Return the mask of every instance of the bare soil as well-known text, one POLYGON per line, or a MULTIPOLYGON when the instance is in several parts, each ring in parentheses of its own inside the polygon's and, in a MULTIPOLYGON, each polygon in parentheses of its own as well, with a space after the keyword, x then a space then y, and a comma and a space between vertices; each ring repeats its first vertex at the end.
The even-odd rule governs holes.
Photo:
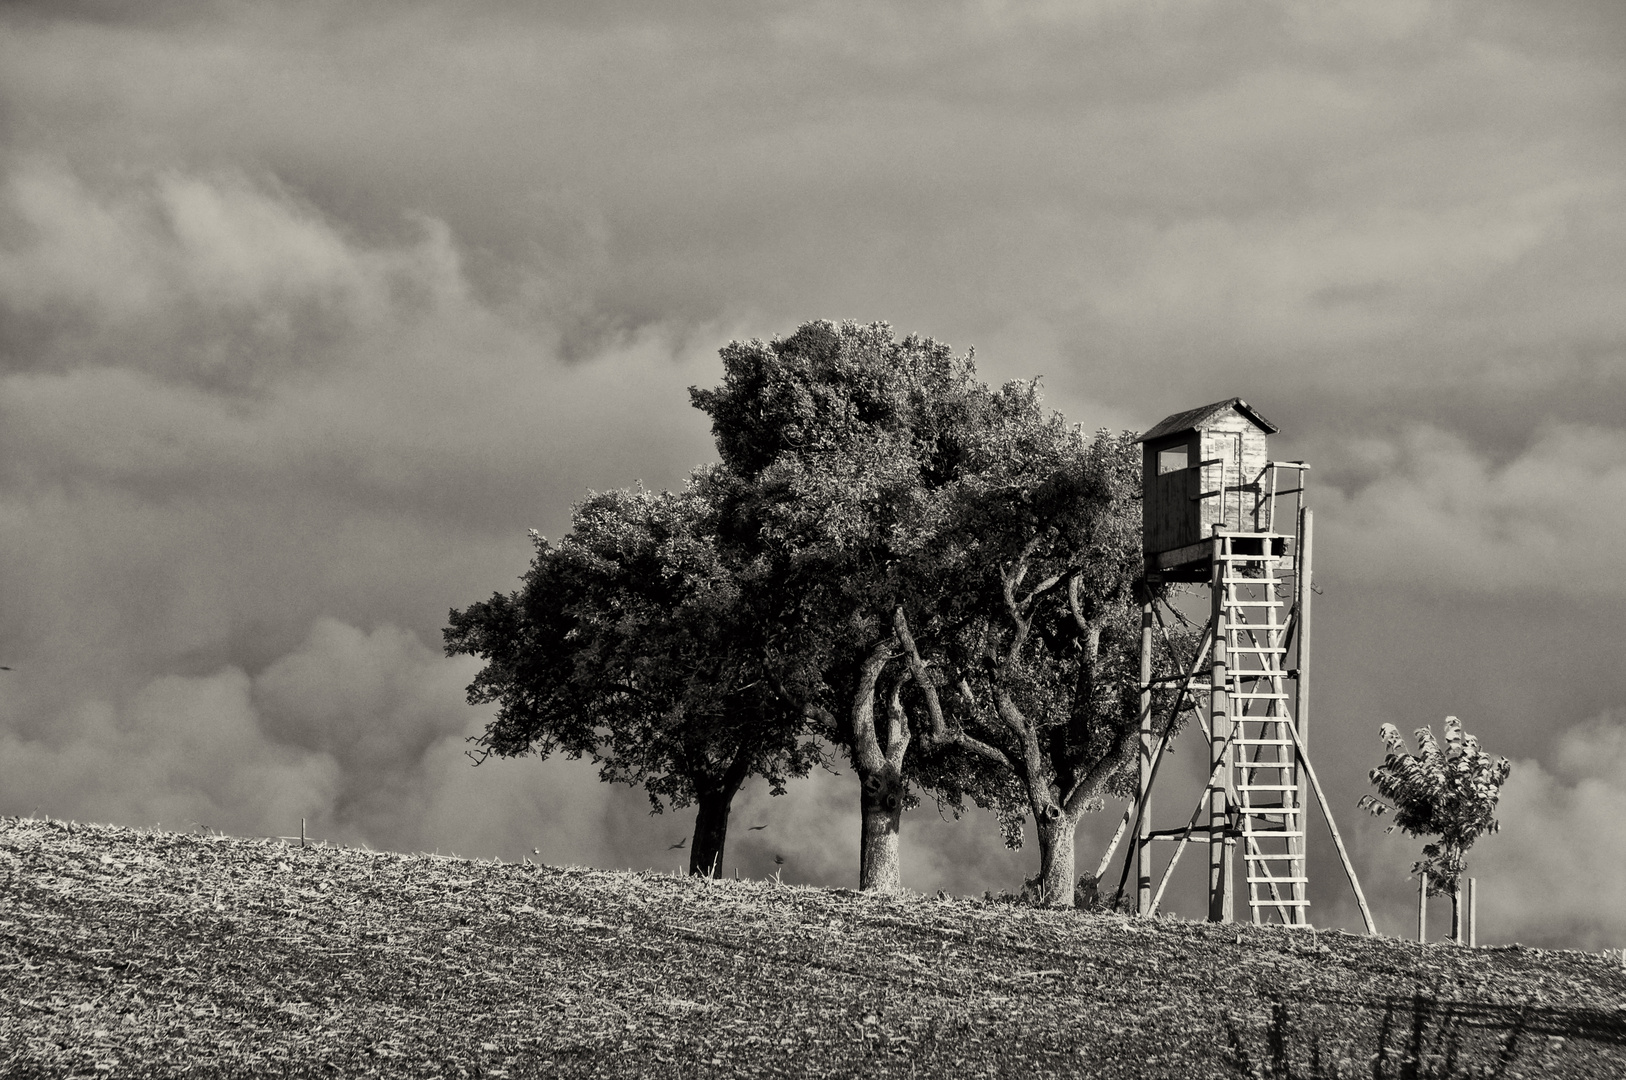
POLYGON ((1123 918, 992 903, 501 863, 8 818, 0 819, 0 1076, 891 1077, 1626 1077, 1626 972, 1613 957, 1512 947, 1475 950, 1322 932, 1123 918))

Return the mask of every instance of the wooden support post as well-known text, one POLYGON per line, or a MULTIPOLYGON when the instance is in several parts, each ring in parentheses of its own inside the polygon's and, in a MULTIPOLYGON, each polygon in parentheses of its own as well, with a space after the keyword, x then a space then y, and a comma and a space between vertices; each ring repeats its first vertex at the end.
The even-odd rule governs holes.
POLYGON ((1453 885, 1450 893, 1452 905, 1451 939, 1454 944, 1463 945, 1466 939, 1463 905, 1463 891, 1460 877, 1453 885))
POLYGON ((1232 914, 1231 880, 1233 846, 1229 846, 1230 810, 1227 796, 1231 778, 1226 766, 1230 749, 1231 722, 1229 714, 1228 677, 1228 614, 1226 577, 1231 569, 1224 557, 1228 545, 1224 538, 1217 536, 1212 540, 1211 598, 1213 637, 1210 685, 1210 721, 1209 842, 1209 921, 1229 921, 1232 914))
POLYGON ((302 816, 301 821, 300 845, 303 849, 306 845, 306 819, 302 816))
POLYGON ((1469 878, 1467 884, 1467 945, 1471 948, 1477 948, 1477 883, 1475 878, 1469 878))
MULTIPOLYGON (((1292 877, 1306 878, 1308 800, 1303 797, 1302 759, 1307 753, 1309 733, 1311 663, 1312 659, 1313 547, 1313 512, 1303 507, 1300 495, 1298 569, 1295 575, 1297 646, 1297 677, 1295 681, 1294 715, 1289 723, 1297 729, 1299 739, 1293 754, 1293 795, 1297 804, 1300 836, 1290 839, 1290 850, 1298 857, 1290 861, 1292 877)), ((1292 895, 1299 900, 1307 899, 1307 884, 1301 880, 1292 886, 1292 895)), ((1295 910, 1296 921, 1302 925, 1308 925, 1308 908, 1299 905, 1295 910)))
MULTIPOLYGON (((1164 725, 1164 732, 1152 754, 1151 775, 1138 793, 1135 811, 1137 821, 1143 818, 1150 821, 1146 805, 1169 739, 1169 728, 1175 719, 1197 673, 1208 654, 1213 628, 1211 622, 1205 628, 1203 636, 1164 725)), ((1131 872, 1136 868, 1140 830, 1138 824, 1134 834, 1137 839, 1129 848, 1112 901, 1113 910, 1117 909, 1124 896, 1131 872)), ((1207 718, 1198 713, 1198 718, 1206 739, 1209 731, 1207 718)), ((1149 707, 1142 709, 1141 723, 1144 723, 1150 714, 1149 707)))
POLYGON ((1139 811, 1136 830, 1135 870, 1137 885, 1135 912, 1141 915, 1149 914, 1151 897, 1150 831, 1150 788, 1153 776, 1153 735, 1151 678, 1153 641, 1153 608, 1151 595, 1143 599, 1141 615, 1140 696, 1140 717, 1138 755, 1139 811))
POLYGON ((1419 943, 1426 942, 1427 924, 1427 873, 1420 875, 1419 897, 1417 925, 1417 939, 1419 943))
POLYGON ((1310 759, 1299 742, 1297 731, 1290 723, 1286 728, 1294 740, 1306 775, 1310 781, 1325 820, 1333 839, 1342 864, 1355 896, 1369 934, 1375 936, 1378 932, 1352 863, 1332 815, 1328 801, 1310 759))
POLYGON ((1313 600, 1312 556, 1313 552, 1313 512, 1304 508, 1300 514, 1298 564, 1295 585, 1297 605, 1298 668, 1295 719, 1301 742, 1307 751, 1309 733, 1308 729, 1312 622, 1310 617, 1313 600))

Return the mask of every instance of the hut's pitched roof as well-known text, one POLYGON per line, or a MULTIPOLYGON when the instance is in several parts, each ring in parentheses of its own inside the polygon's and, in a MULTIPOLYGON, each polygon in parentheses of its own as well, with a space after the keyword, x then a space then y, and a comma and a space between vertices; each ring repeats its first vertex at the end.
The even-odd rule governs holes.
POLYGON ((1229 399, 1171 415, 1143 434, 1138 441, 1144 442, 1200 427, 1205 421, 1223 411, 1233 407, 1268 434, 1278 432, 1277 428, 1238 396, 1229 399))

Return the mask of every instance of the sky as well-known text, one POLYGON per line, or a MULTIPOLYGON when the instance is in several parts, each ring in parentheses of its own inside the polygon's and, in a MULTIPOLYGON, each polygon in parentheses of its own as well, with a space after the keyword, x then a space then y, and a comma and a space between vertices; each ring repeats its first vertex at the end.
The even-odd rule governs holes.
MULTIPOLYGON (((1472 850, 1482 940, 1598 950, 1626 945, 1626 385, 1626 8, 1612 0, 1233 2, 523 2, 83 2, 0 7, 0 665, 0 812, 272 837, 307 831, 336 842, 607 867, 675 868, 693 811, 651 817, 642 792, 600 784, 587 762, 467 759, 465 739, 491 719, 462 696, 478 662, 440 655, 448 610, 515 588, 530 559, 529 528, 557 538, 587 490, 673 486, 716 453, 685 388, 716 383, 726 341, 784 335, 812 318, 879 320, 970 349, 988 381, 1040 378, 1047 405, 1085 426, 1144 430, 1169 413, 1240 395, 1278 426, 1272 457, 1307 460, 1317 525, 1313 757, 1384 933, 1413 935, 1416 842, 1357 811, 1386 721, 1407 731, 1454 715, 1515 768, 1501 799, 1502 830, 1472 850)), ((726 863, 746 874, 836 886, 857 882, 856 781, 841 768, 797 783, 778 800, 754 783, 738 799, 726 863)), ((904 819, 904 884, 961 895, 1015 889, 1038 868, 1036 847, 1008 853, 988 817, 945 818, 928 802, 904 819)), ((1311 853, 1313 921, 1358 930, 1356 907, 1323 831, 1311 853)), ((1199 794, 1193 746, 1159 788, 1158 813, 1182 821, 1199 794)), ((1081 827, 1079 867, 1093 868, 1121 809, 1110 805, 1081 827)), ((1200 915, 1195 887, 1179 887, 1172 910, 1200 915)))

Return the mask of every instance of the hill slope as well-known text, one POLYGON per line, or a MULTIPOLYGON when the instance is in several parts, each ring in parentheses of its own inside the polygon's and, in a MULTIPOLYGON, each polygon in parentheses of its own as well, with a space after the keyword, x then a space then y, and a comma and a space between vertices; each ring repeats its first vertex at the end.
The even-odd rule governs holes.
POLYGON ((1083 915, 958 900, 878 897, 835 891, 401 855, 23 819, 0 819, 0 1075, 762 1076, 1240 1076, 1291 1077, 1626 1076, 1626 971, 1600 956, 1513 948, 1475 950, 1310 932, 1083 915))

